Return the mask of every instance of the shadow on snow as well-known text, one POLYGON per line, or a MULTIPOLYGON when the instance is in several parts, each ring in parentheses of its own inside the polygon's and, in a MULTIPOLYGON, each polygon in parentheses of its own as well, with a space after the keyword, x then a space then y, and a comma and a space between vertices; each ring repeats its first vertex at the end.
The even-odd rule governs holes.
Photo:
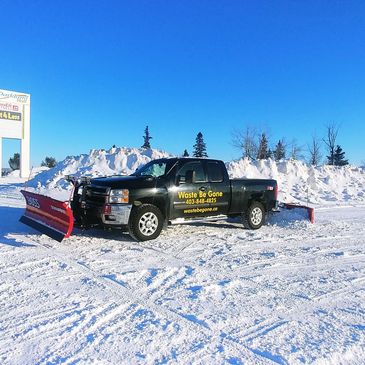
POLYGON ((32 230, 19 222, 19 218, 23 215, 24 209, 22 208, 8 207, 0 206, 0 244, 16 247, 32 247, 36 245, 21 242, 15 238, 10 238, 9 235, 12 234, 31 234, 32 230))

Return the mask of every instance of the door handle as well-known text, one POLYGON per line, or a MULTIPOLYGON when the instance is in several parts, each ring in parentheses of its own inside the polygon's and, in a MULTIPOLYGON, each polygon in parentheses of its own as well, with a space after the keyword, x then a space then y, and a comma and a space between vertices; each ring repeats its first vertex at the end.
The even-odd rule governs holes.
POLYGON ((206 191, 206 187, 200 187, 199 190, 202 191, 206 191))

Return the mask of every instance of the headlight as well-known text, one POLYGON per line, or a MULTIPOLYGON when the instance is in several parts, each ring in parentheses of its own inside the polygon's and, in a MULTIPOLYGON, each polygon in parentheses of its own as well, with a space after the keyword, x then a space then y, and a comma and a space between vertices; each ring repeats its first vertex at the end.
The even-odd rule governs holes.
POLYGON ((112 189, 110 192, 109 199, 109 203, 128 203, 129 201, 129 190, 127 189, 112 189))

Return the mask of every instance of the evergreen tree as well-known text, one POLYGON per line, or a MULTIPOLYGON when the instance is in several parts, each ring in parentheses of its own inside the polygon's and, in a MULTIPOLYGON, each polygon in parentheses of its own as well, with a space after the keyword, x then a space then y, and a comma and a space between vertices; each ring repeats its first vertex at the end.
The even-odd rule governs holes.
POLYGON ((196 142, 193 147, 194 149, 193 156, 196 157, 208 157, 206 150, 206 145, 203 139, 203 135, 200 131, 197 135, 196 140, 196 142))
POLYGON ((347 165, 349 164, 348 160, 344 158, 345 153, 339 145, 337 145, 334 153, 333 164, 336 166, 342 166, 347 165))
POLYGON ((8 162, 11 169, 14 170, 18 170, 20 167, 20 155, 19 153, 15 153, 12 158, 10 158, 8 162))
POLYGON ((153 138, 150 135, 149 131, 149 127, 147 125, 144 132, 143 140, 144 138, 144 144, 140 147, 143 149, 149 149, 151 148, 150 141, 153 138))
POLYGON ((270 149, 268 149, 267 156, 267 158, 269 158, 273 159, 274 157, 273 151, 270 149))
POLYGON ((183 157, 189 157, 189 154, 187 150, 185 148, 183 155, 183 157))
POLYGON ((274 157, 276 161, 278 161, 285 158, 285 148, 284 144, 282 140, 279 140, 276 146, 274 153, 274 157))
POLYGON ((44 161, 42 161, 41 166, 46 166, 50 168, 51 168, 55 167, 56 163, 57 163, 55 158, 51 157, 48 157, 46 156, 44 161))
POLYGON ((268 141, 266 137, 265 133, 262 133, 259 143, 259 146, 257 155, 257 159, 267 159, 268 157, 268 141))

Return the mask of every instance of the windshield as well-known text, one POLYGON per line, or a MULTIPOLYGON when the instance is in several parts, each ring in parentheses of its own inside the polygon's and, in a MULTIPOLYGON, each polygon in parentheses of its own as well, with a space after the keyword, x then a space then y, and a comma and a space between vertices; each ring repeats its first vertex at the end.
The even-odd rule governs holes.
POLYGON ((136 176, 146 176, 159 177, 165 175, 166 171, 166 167, 167 165, 166 161, 156 160, 157 161, 152 161, 148 163, 136 171, 133 175, 136 176))

